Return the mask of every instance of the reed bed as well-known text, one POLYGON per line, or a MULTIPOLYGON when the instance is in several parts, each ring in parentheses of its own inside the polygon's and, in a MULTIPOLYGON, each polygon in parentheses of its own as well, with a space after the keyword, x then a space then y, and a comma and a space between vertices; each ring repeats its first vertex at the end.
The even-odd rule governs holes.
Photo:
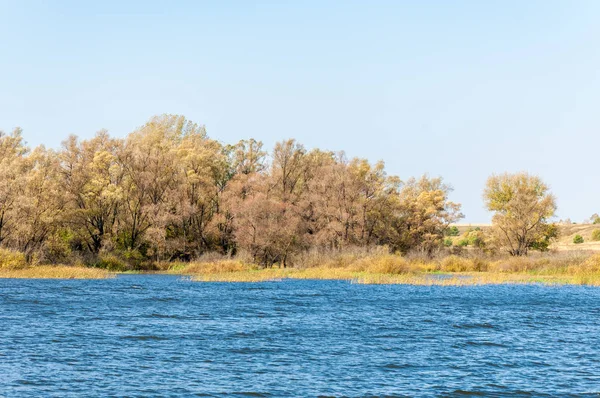
POLYGON ((550 254, 519 258, 511 257, 500 258, 447 256, 434 259, 430 259, 417 256, 410 258, 381 252, 368 254, 360 253, 342 253, 334 256, 307 258, 294 268, 282 268, 278 267, 260 268, 253 264, 234 259, 214 259, 210 261, 176 265, 168 272, 187 275, 196 281, 241 282, 252 282, 275 281, 285 279, 304 279, 347 280, 363 284, 394 284, 460 286, 503 284, 535 284, 562 285, 566 284, 600 286, 600 254, 592 255, 584 253, 550 254))
MULTIPOLYGON (((205 256, 192 263, 167 263, 155 264, 159 272, 190 276, 193 281, 218 282, 259 282, 289 279, 344 280, 364 284, 395 284, 461 286, 499 284, 539 284, 560 285, 567 284, 600 286, 600 254, 581 252, 565 252, 538 254, 527 257, 493 257, 481 255, 449 255, 432 258, 416 255, 403 257, 380 250, 371 251, 359 250, 351 250, 343 252, 311 252, 295 259, 293 267, 284 268, 279 266, 261 267, 246 259, 212 255, 205 256)), ((0 278, 101 279, 116 275, 105 269, 59 265, 28 265, 18 253, 4 251, 0 256, 0 278)))
POLYGON ((42 265, 15 269, 0 267, 0 278, 14 278, 45 279, 104 279, 114 277, 114 274, 102 269, 71 266, 52 266, 42 265))

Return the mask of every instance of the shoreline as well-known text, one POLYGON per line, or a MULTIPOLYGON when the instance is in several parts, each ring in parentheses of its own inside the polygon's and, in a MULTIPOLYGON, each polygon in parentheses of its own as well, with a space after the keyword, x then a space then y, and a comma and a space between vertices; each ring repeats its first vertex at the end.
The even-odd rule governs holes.
POLYGON ((193 282, 249 283, 270 282, 288 280, 342 280, 358 284, 392 284, 422 286, 466 286, 539 284, 556 286, 573 285, 600 286, 600 275, 591 275, 587 276, 558 274, 521 273, 460 272, 438 272, 395 274, 388 274, 357 272, 352 272, 337 270, 332 273, 329 269, 323 270, 268 270, 227 273, 203 274, 169 274, 174 275, 188 276, 193 282))
POLYGON ((56 265, 46 265, 42 266, 35 266, 17 269, 0 269, 0 279, 91 279, 107 279, 114 278, 116 274, 103 269, 87 267, 56 265))
POLYGON ((394 272, 379 272, 371 270, 357 270, 350 267, 340 268, 320 266, 300 269, 296 268, 273 268, 257 269, 246 267, 207 266, 207 264, 191 264, 185 267, 174 267, 168 270, 138 270, 119 272, 112 272, 104 269, 76 266, 52 265, 36 266, 19 269, 0 269, 0 279, 108 279, 123 275, 168 275, 185 277, 194 282, 256 283, 289 280, 342 280, 358 284, 397 284, 421 286, 458 286, 543 284, 556 286, 573 285, 600 286, 600 271, 582 269, 575 271, 568 268, 516 271, 435 270, 431 269, 394 272))

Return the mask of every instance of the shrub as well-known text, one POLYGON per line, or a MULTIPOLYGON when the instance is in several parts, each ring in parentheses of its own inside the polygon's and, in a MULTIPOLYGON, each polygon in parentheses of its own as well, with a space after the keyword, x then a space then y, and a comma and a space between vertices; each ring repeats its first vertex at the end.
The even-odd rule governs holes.
POLYGON ((465 247, 469 245, 469 243, 468 239, 464 238, 464 239, 459 240, 457 244, 460 247, 465 247))
POLYGON ((246 271, 252 269, 250 266, 239 260, 232 259, 230 260, 219 260, 208 262, 197 262, 191 263, 184 268, 183 273, 189 273, 205 274, 226 273, 239 272, 246 271))
POLYGON ((596 254, 596 255, 590 257, 586 260, 579 266, 574 266, 568 267, 570 271, 575 273, 580 272, 600 272, 600 255, 596 254))
POLYGON ((470 268, 470 263, 468 259, 452 255, 442 259, 440 263, 440 270, 444 272, 461 272, 466 271, 470 268))
POLYGON ((584 243, 584 239, 581 235, 577 234, 573 239, 573 243, 575 244, 579 244, 584 243))
POLYGON ((437 261, 421 259, 415 259, 410 262, 409 267, 412 272, 434 272, 440 270, 440 266, 437 261))
POLYGON ((487 261, 479 258, 466 258, 452 255, 442 259, 440 263, 440 270, 444 272, 477 272, 486 271, 488 267, 487 261))
POLYGON ((490 268, 494 271, 499 272, 523 272, 532 271, 538 269, 545 259, 539 259, 539 261, 529 257, 525 257, 515 256, 499 260, 493 263, 490 268))
POLYGON ((488 271, 489 265, 489 261, 477 257, 472 260, 473 262, 473 271, 481 272, 485 272, 488 271))
POLYGON ((371 272, 387 274, 400 274, 409 272, 409 266, 406 260, 398 255, 384 255, 375 257, 370 259, 361 260, 369 263, 365 268, 371 272))
POLYGON ((127 262, 128 263, 135 266, 137 268, 141 265, 144 260, 144 255, 138 250, 127 250, 123 252, 123 256, 127 262))
POLYGON ((554 224, 548 224, 545 228, 541 236, 535 241, 530 244, 530 249, 538 250, 544 252, 548 251, 550 244, 554 241, 559 237, 559 233, 558 226, 554 224))
POLYGON ((442 259, 440 262, 440 271, 447 272, 478 272, 487 271, 488 267, 488 263, 486 260, 479 258, 468 258, 452 255, 442 259))
POLYGON ((479 248, 484 248, 485 244, 483 233, 480 229, 476 229, 474 230, 469 232, 466 238, 467 239, 468 245, 479 248))
POLYGON ((117 272, 121 272, 125 271, 129 269, 129 267, 127 263, 119 257, 113 254, 100 254, 96 262, 92 264, 94 267, 106 269, 110 271, 117 272))
POLYGON ((444 246, 449 247, 450 247, 454 244, 453 243, 452 239, 448 238, 444 240, 444 246))
POLYGON ((4 268, 5 269, 22 269, 27 267, 27 263, 26 258, 24 254, 19 252, 0 248, 0 269, 4 268))
POLYGON ((69 231, 60 231, 60 232, 49 236, 42 249, 40 255, 42 257, 40 260, 46 263, 59 264, 59 263, 66 264, 74 261, 73 254, 70 245, 70 240, 73 238, 69 231))
POLYGON ((446 231, 446 235, 449 236, 458 236, 459 234, 459 229, 455 226, 451 226, 453 227, 449 227, 446 231))
POLYGON ((593 229, 591 237, 592 241, 600 241, 600 229, 593 229))

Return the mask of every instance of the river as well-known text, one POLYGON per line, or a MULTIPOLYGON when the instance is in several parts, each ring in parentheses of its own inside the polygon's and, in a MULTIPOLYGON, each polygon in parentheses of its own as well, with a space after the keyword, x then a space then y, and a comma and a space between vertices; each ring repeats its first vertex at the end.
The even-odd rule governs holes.
POLYGON ((554 395, 558 396, 600 393, 600 288, 574 286, 549 287, 512 285, 459 287, 354 284, 343 281, 288 280, 258 283, 198 283, 174 276, 154 275, 122 275, 110 280, 34 280, 0 279, 0 397, 139 396, 273 396, 357 396, 554 395))

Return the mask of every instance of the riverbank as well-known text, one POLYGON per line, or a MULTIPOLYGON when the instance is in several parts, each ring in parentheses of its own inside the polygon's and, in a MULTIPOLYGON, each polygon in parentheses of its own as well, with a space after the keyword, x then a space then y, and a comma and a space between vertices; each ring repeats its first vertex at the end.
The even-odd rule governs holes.
POLYGON ((34 266, 18 269, 14 269, 0 268, 0 278, 33 279, 103 279, 115 277, 115 274, 102 269, 95 268, 55 265, 57 266, 44 265, 42 266, 34 266))
POLYGON ((205 282, 255 282, 278 281, 285 279, 324 280, 346 280, 361 284, 391 284, 455 286, 514 284, 578 285, 600 286, 600 274, 549 274, 533 272, 511 273, 477 272, 457 272, 451 273, 435 272, 400 274, 390 274, 359 272, 354 272, 346 270, 336 270, 317 268, 308 270, 280 269, 251 270, 245 271, 214 273, 203 273, 181 274, 190 276, 192 281, 205 282))
POLYGON ((286 279, 345 280, 363 284, 398 284, 455 286, 513 284, 584 285, 600 286, 600 255, 580 255, 566 256, 562 255, 516 258, 512 257, 500 259, 471 258, 448 256, 437 260, 409 259, 393 255, 377 255, 368 257, 341 256, 324 260, 316 265, 300 268, 259 268, 254 265, 234 260, 226 260, 173 265, 166 273, 189 276, 193 281, 208 282, 253 282, 274 281, 286 279))
MULTIPOLYGON (((454 286, 516 284, 581 285, 600 286, 600 256, 583 253, 572 255, 556 254, 516 258, 512 257, 496 258, 447 256, 436 259, 410 258, 389 254, 346 253, 335 256, 318 256, 305 259, 297 268, 284 268, 276 266, 264 268, 241 260, 224 258, 186 263, 157 263, 154 271, 132 270, 125 273, 181 275, 198 282, 253 282, 276 281, 287 279, 345 280, 361 284, 397 284, 454 286)), ((119 273, 97 268, 59 265, 55 266, 44 265, 21 268, 0 268, 0 278, 81 279, 102 279, 114 277, 119 273)))

